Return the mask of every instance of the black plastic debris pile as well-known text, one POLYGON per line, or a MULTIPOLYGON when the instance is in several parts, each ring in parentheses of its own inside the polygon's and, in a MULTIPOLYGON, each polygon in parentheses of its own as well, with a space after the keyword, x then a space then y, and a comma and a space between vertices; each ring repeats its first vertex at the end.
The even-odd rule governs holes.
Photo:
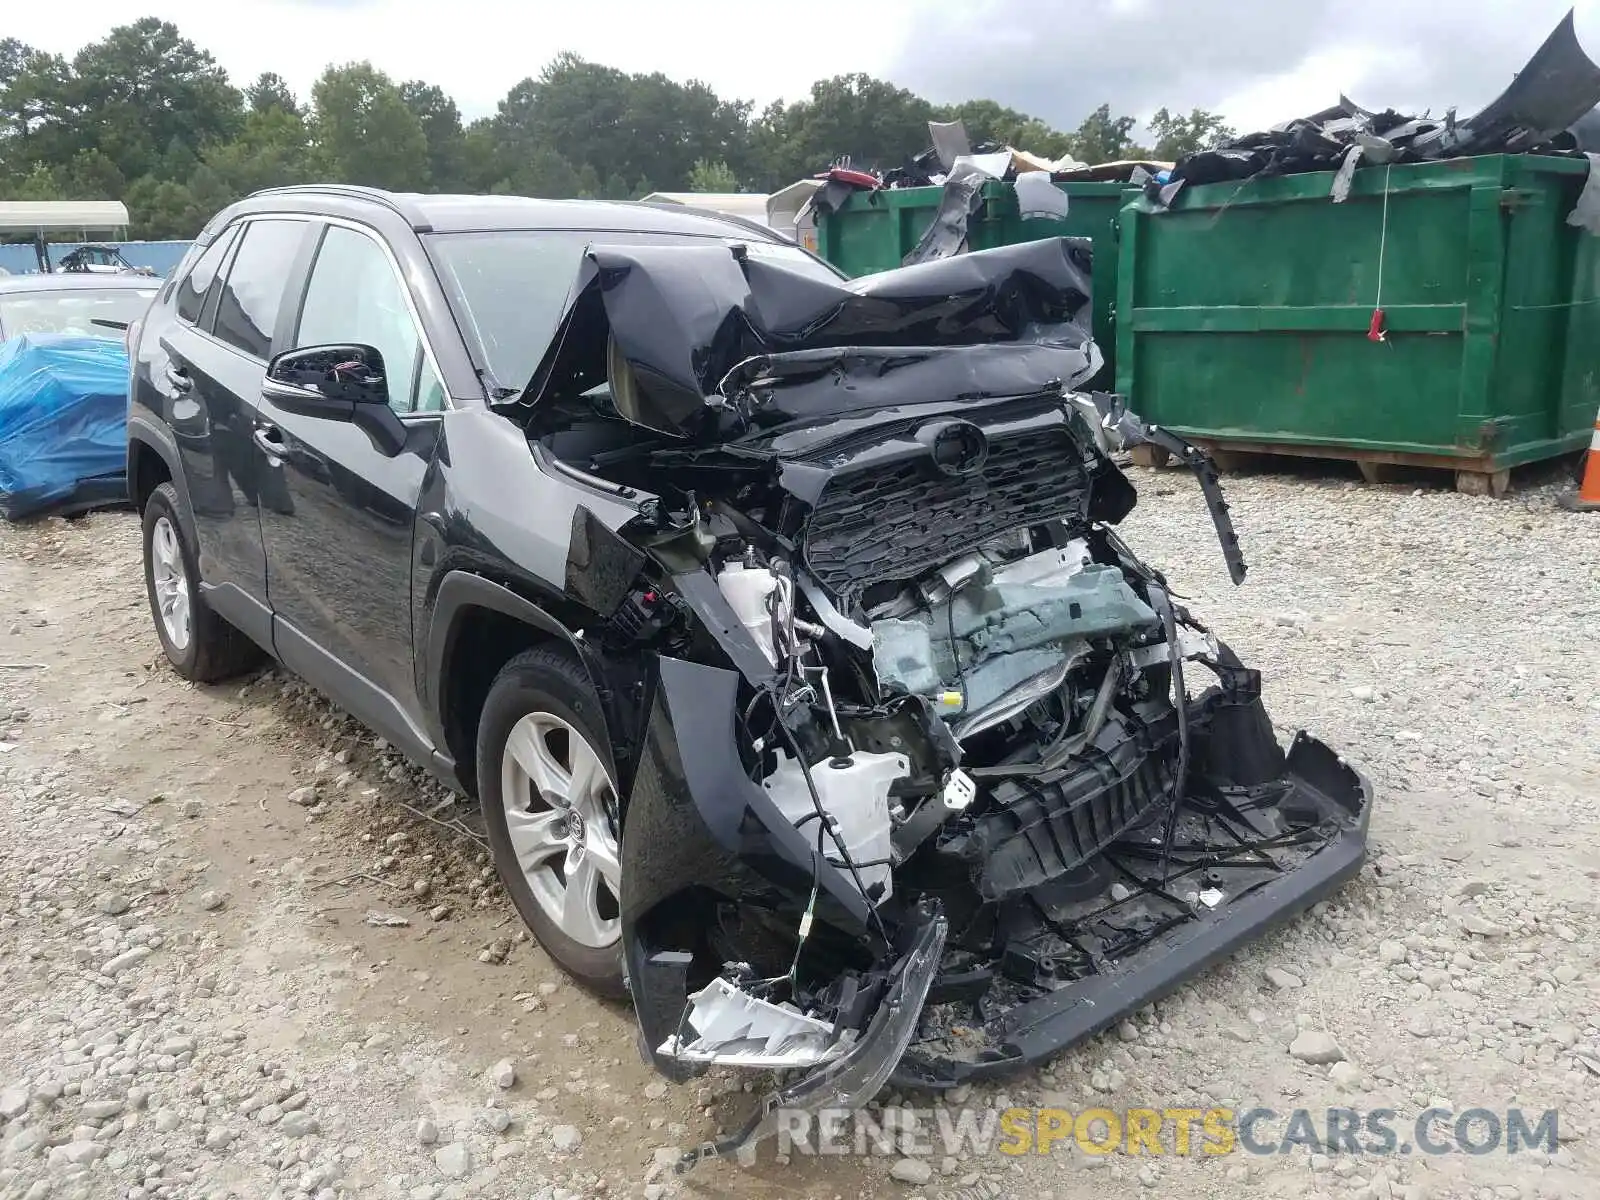
POLYGON ((1014 183, 1032 175, 1054 182, 1126 182, 1142 169, 1148 174, 1169 167, 1173 164, 1142 159, 1090 164, 1068 157, 1054 159, 992 140, 973 143, 960 119, 946 123, 929 122, 931 146, 902 164, 881 173, 856 169, 848 158, 837 161, 816 177, 825 181, 813 202, 822 211, 834 211, 854 191, 946 186, 963 175, 976 171, 988 179, 1014 183))
POLYGON ((821 212, 835 212, 854 192, 950 185, 951 181, 970 174, 1013 183, 1023 174, 1044 172, 1055 178, 1065 178, 1068 171, 1087 168, 1073 160, 1050 161, 991 140, 970 145, 959 121, 946 125, 930 122, 934 146, 882 174, 853 167, 848 159, 842 159, 816 177, 824 182, 812 198, 812 207, 821 212))
POLYGON ((1169 206, 1184 186, 1319 171, 1336 171, 1330 192, 1336 203, 1347 196, 1356 170, 1362 166, 1417 162, 1498 153, 1576 154, 1584 148, 1584 121, 1600 102, 1600 71, 1576 38, 1573 13, 1569 12, 1500 96, 1471 118, 1458 118, 1453 109, 1438 119, 1405 115, 1394 110, 1370 111, 1342 97, 1335 107, 1183 157, 1169 173, 1144 179, 1148 198, 1159 207, 1169 206))
POLYGON ((997 142, 985 141, 957 151, 941 143, 941 129, 960 129, 960 121, 947 126, 929 123, 935 135, 935 145, 882 174, 856 169, 843 159, 815 177, 824 181, 812 202, 821 211, 836 211, 853 192, 943 186, 967 163, 980 164, 987 178, 1013 183, 1028 176, 1046 176, 1052 182, 1129 182, 1152 176, 1157 171, 1170 169, 1173 164, 1152 159, 1131 159, 1090 165, 1071 159, 1053 160, 997 142))
MULTIPOLYGON (((1069 159, 1052 161, 995 142, 971 145, 960 122, 930 124, 933 146, 901 166, 880 175, 851 168, 847 160, 826 171, 810 205, 820 214, 835 211, 856 191, 941 185, 943 191, 938 211, 902 264, 910 265, 960 254, 968 249, 968 222, 983 206, 982 186, 993 179, 1015 184, 1024 215, 1066 218, 1068 198, 1053 185, 1060 182, 1121 181, 1143 186, 1148 203, 1158 211, 1171 206, 1185 186, 1313 172, 1336 172, 1329 192, 1335 203, 1347 198, 1358 168, 1490 154, 1531 153, 1572 156, 1600 149, 1600 69, 1577 40, 1573 14, 1570 10, 1505 91, 1476 115, 1462 119, 1451 109, 1439 118, 1365 109, 1344 97, 1334 107, 1188 155, 1173 164, 1132 160, 1092 165, 1069 159)), ((1600 232, 1600 172, 1591 171, 1592 184, 1571 220, 1600 232)))

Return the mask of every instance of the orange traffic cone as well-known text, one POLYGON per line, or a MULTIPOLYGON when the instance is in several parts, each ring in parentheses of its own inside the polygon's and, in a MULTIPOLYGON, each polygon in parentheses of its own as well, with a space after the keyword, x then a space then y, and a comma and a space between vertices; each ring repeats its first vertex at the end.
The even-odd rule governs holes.
POLYGON ((1577 491, 1564 494, 1559 499, 1563 507, 1576 512, 1600 512, 1600 414, 1597 414, 1595 429, 1586 458, 1585 468, 1581 484, 1577 491))

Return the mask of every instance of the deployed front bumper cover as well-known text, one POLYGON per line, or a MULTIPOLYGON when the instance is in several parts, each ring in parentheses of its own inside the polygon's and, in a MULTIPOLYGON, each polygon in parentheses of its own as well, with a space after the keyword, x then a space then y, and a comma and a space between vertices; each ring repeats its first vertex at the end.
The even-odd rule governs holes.
POLYGON ((997 1076, 1041 1062, 1166 995, 1213 964, 1332 893, 1359 873, 1365 857, 1373 794, 1369 780, 1318 739, 1301 732, 1288 753, 1286 774, 1299 790, 1349 815, 1338 834, 1297 867, 1216 909, 1198 908, 1193 919, 1160 935, 1124 964, 1010 1010, 996 1021, 996 1046, 977 1059, 959 1060, 910 1048, 890 1077, 896 1086, 940 1089, 997 1076))

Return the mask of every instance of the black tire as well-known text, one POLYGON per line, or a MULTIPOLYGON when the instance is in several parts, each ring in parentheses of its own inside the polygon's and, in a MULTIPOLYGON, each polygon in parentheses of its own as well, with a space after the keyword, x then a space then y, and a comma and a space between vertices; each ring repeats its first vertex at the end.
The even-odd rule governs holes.
POLYGON ((145 582, 153 623, 166 658, 182 677, 198 683, 216 683, 232 678, 258 664, 265 655, 249 638, 208 607, 200 591, 197 557, 180 519, 178 494, 173 484, 166 481, 155 488, 145 506, 142 522, 142 545, 145 582), (157 592, 152 536, 161 520, 165 520, 174 532, 184 569, 183 585, 189 598, 190 630, 187 646, 177 646, 166 629, 157 592))
POLYGON ((507 742, 515 725, 531 713, 551 713, 582 733, 615 781, 614 757, 600 703, 582 666, 565 648, 543 645, 513 657, 496 676, 480 714, 476 751, 478 791, 495 869, 525 924, 554 961, 581 984, 604 998, 626 998, 622 944, 620 938, 611 947, 599 948, 584 945, 568 937, 536 900, 512 847, 502 792, 502 764, 507 742))

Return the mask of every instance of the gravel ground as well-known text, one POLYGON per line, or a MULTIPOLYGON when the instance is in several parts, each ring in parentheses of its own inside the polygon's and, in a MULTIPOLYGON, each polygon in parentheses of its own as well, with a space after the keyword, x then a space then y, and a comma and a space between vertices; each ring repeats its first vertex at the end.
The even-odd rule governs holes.
POLYGON ((1402 1127, 1425 1107, 1560 1110, 1558 1153, 1375 1157, 1296 1150, 1276 1156, 989 1155, 929 1160, 776 1158, 769 1146, 754 1166, 707 1165, 678 1183, 660 1173, 673 1151, 736 1121, 751 1099, 730 1079, 669 1088, 638 1061, 627 1011, 597 1003, 569 984, 523 936, 486 863, 469 813, 299 683, 274 671, 226 688, 190 688, 162 664, 144 603, 136 521, 126 513, 0 529, 0 1008, 0 1198, 293 1197, 900 1196, 945 1200, 1146 1196, 1532 1199, 1600 1195, 1594 1104, 1600 1092, 1600 948, 1595 899, 1600 856, 1600 519, 1559 512, 1550 482, 1500 502, 1411 487, 1363 488, 1323 475, 1234 477, 1228 491, 1253 569, 1245 588, 1230 587, 1193 485, 1179 473, 1137 471, 1143 501, 1125 532, 1266 679, 1269 708, 1285 734, 1305 725, 1358 761, 1378 787, 1370 866, 1340 894, 1118 1029, 1006 1084, 955 1097, 968 1106, 1394 1108, 1402 1127))

